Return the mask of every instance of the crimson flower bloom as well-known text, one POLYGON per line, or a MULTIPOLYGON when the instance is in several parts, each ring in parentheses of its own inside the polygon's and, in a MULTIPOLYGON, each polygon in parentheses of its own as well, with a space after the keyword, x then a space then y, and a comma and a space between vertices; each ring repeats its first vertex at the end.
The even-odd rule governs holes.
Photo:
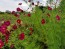
POLYGON ((11 25, 10 24, 10 21, 6 21, 3 23, 7 26, 11 25))
POLYGON ((17 21, 18 24, 21 24, 21 20, 19 18, 17 21))
POLYGON ((20 15, 21 14, 15 13, 14 16, 19 17, 20 15))
POLYGON ((56 17, 57 20, 60 20, 60 16, 58 14, 56 17))
POLYGON ((32 16, 30 15, 32 14, 28 13, 28 17, 32 16))
POLYGON ((5 34, 7 30, 7 29, 6 25, 2 25, 1 27, 0 25, 0 32, 3 34, 5 34))
POLYGON ((0 47, 1 49, 4 45, 4 42, 0 39, 0 47))
POLYGON ((15 14, 17 12, 13 11, 12 10, 12 14, 15 14))
POLYGON ((28 2, 31 2, 31 0, 28 0, 28 2))
POLYGON ((43 24, 45 24, 45 19, 42 19, 41 22, 43 24))
POLYGON ((10 34, 11 33, 7 30, 6 34, 5 35, 5 42, 8 43, 9 38, 10 34))
POLYGON ((19 7, 15 10, 20 11, 21 11, 21 9, 19 7))
POLYGON ((29 28, 29 30, 33 32, 33 28, 29 28))
POLYGON ((32 5, 34 5, 34 2, 32 2, 32 5))
POLYGON ((48 6, 48 10, 52 10, 52 8, 48 6))
POLYGON ((12 28, 15 30, 17 29, 17 25, 15 23, 15 26, 14 24, 12 28))
POLYGON ((19 38, 20 40, 24 40, 25 36, 24 32, 23 34, 22 32, 20 35, 19 33, 19 38))

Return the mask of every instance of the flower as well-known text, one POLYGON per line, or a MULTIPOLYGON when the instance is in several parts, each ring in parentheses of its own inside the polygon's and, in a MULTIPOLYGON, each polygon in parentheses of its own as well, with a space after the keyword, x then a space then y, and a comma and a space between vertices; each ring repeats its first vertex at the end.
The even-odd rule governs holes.
POLYGON ((3 23, 7 26, 11 25, 10 24, 10 21, 6 21, 3 23))
POLYGON ((4 45, 4 42, 0 39, 0 47, 1 49, 4 45))
POLYGON ((60 16, 58 14, 56 17, 57 20, 60 20, 60 16))
POLYGON ((20 35, 19 33, 19 38, 20 40, 24 40, 25 36, 24 32, 23 34, 22 32, 20 35))
POLYGON ((15 14, 17 12, 13 11, 12 10, 12 14, 15 14))
POLYGON ((48 6, 48 10, 52 10, 52 8, 48 6))
POLYGON ((14 30, 17 29, 17 25, 15 25, 17 24, 13 25, 13 27, 12 27, 14 30))
POLYGON ((34 2, 32 2, 32 5, 34 5, 34 2))
POLYGON ((15 10, 20 11, 21 11, 21 9, 19 7, 15 10))
POLYGON ((21 20, 19 18, 17 21, 18 24, 21 24, 21 20))
POLYGON ((8 43, 9 38, 10 34, 11 33, 7 30, 6 34, 5 35, 5 42, 8 43))
POLYGON ((43 24, 45 24, 45 19, 42 19, 41 22, 43 24))
POLYGON ((20 15, 21 14, 15 13, 14 16, 19 17, 20 15))
POLYGON ((28 17, 32 16, 30 15, 32 14, 28 13, 28 17))
POLYGON ((31 0, 28 0, 28 2, 31 2, 31 0))
POLYGON ((22 5, 22 3, 17 4, 20 5, 22 5))
POLYGON ((33 28, 29 28, 30 31, 33 31, 33 28))
POLYGON ((7 29, 6 25, 2 25, 1 27, 0 25, 0 32, 3 34, 5 34, 7 30, 7 29))
POLYGON ((25 12, 22 10, 21 8, 21 12, 25 12))

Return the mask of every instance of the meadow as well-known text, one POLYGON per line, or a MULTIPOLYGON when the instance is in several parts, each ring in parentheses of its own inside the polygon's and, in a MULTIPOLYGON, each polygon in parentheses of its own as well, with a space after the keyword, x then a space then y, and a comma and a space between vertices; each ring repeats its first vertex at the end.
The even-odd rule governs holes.
POLYGON ((43 8, 43 12, 38 6, 35 7, 35 11, 32 13, 26 12, 22 10, 21 11, 18 7, 17 10, 19 12, 15 13, 15 11, 12 11, 12 13, 4 13, 2 14, 1 12, 0 17, 0 49, 65 49, 65 1, 63 0, 62 0, 60 6, 59 7, 52 10, 53 9, 49 7, 43 8))

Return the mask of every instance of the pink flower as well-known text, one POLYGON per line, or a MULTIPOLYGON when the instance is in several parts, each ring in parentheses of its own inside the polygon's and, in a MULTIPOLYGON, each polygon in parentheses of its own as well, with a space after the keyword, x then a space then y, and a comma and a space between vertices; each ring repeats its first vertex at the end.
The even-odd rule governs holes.
POLYGON ((7 29, 6 25, 2 25, 1 27, 0 25, 0 32, 3 34, 5 34, 7 30, 7 29))
POLYGON ((58 14, 56 17, 57 20, 60 20, 60 16, 58 14))
POLYGON ((0 39, 0 47, 1 49, 4 45, 4 42, 0 39))
POLYGON ((24 40, 25 36, 24 32, 23 34, 22 32, 20 35, 19 33, 19 38, 20 40, 24 40))

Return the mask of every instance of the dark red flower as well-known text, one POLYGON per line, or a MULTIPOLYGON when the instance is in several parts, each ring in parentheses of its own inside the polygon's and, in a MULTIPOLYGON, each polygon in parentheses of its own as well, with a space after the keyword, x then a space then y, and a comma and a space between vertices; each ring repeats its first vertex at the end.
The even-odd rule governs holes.
POLYGON ((21 11, 21 9, 19 7, 15 10, 20 11, 21 11))
POLYGON ((22 10, 21 8, 21 12, 25 12, 22 10))
POLYGON ((6 37, 5 35, 5 42, 8 43, 9 38, 8 34, 6 37))
POLYGON ((58 14, 56 17, 57 20, 60 20, 60 16, 58 14))
POLYGON ((19 24, 21 24, 21 19, 18 19, 17 22, 19 24))
POLYGON ((48 6, 48 10, 52 10, 52 8, 48 6))
POLYGON ((8 43, 9 38, 10 34, 11 33, 7 30, 6 34, 5 35, 5 42, 8 43))
POLYGON ((22 5, 22 3, 17 4, 20 5, 22 5))
POLYGON ((34 5, 34 2, 32 2, 32 5, 34 5))
POLYGON ((15 26, 14 24, 12 28, 15 30, 17 29, 17 25, 15 23, 15 26))
POLYGON ((32 16, 30 15, 32 14, 28 13, 28 17, 32 16))
POLYGON ((4 42, 0 39, 0 47, 1 49, 4 45, 4 42))
POLYGON ((28 0, 28 2, 31 2, 31 0, 28 0))
POLYGON ((12 10, 12 14, 15 14, 17 12, 13 11, 12 10))
POLYGON ((45 19, 42 19, 41 22, 43 24, 45 24, 45 19))
POLYGON ((29 28, 30 31, 33 31, 33 28, 29 28))
POLYGON ((19 17, 20 17, 20 14, 15 13, 14 16, 19 17))
POLYGON ((22 32, 20 35, 19 33, 19 38, 20 40, 24 40, 25 36, 24 32, 23 34, 22 32))
POLYGON ((11 25, 10 24, 10 21, 6 21, 3 23, 7 26, 11 25))

